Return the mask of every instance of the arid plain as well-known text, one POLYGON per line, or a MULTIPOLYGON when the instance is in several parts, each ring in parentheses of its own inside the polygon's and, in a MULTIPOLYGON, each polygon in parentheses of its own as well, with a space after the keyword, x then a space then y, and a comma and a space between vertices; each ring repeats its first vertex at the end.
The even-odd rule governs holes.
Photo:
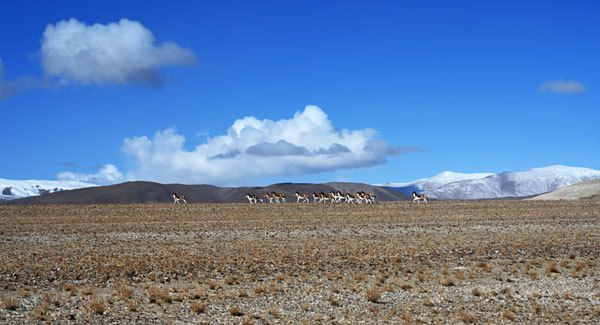
POLYGON ((17 324, 42 322, 63 323, 229 323, 233 324, 312 323, 598 323, 600 319, 600 201, 581 200, 577 201, 513 201, 433 202, 427 205, 398 202, 356 205, 346 204, 188 204, 0 206, 0 324, 17 324))

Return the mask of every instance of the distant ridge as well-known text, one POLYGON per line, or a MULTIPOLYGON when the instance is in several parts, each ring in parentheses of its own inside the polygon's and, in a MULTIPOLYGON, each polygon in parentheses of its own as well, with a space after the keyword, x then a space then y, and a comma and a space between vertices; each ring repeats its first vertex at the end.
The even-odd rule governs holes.
POLYGON ((222 187, 205 185, 162 184, 153 182, 135 181, 113 185, 83 188, 23 198, 5 202, 2 204, 22 205, 73 204, 121 204, 173 202, 169 195, 174 192, 184 194, 190 203, 202 203, 247 202, 245 196, 247 192, 260 195, 273 191, 286 194, 289 202, 295 202, 296 198, 292 195, 295 191, 308 193, 319 192, 329 192, 338 190, 346 192, 355 192, 359 191, 372 192, 376 195, 378 201, 395 201, 408 199, 405 195, 380 187, 366 184, 356 183, 301 184, 295 183, 287 183, 275 184, 263 187, 222 187))
POLYGON ((530 198, 529 200, 568 200, 589 199, 593 199, 600 200, 600 179, 594 180, 575 184, 568 186, 562 187, 554 191, 530 198))

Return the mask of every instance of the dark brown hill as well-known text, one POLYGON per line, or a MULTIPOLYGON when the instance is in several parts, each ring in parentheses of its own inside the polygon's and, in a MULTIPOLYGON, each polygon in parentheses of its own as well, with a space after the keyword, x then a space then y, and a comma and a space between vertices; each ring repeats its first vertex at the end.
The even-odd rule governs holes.
POLYGON ((375 193, 378 201, 395 201, 408 199, 402 194, 381 187, 364 184, 352 183, 309 184, 287 183, 275 184, 264 187, 222 187, 207 185, 162 184, 152 182, 136 181, 112 185, 69 190, 38 196, 34 196, 15 200, 3 203, 20 205, 57 204, 121 204, 163 202, 172 202, 170 194, 174 192, 184 194, 190 203, 247 202, 245 195, 249 193, 260 195, 273 191, 286 194, 289 202, 295 202, 294 192, 308 193, 329 192, 337 190, 353 193, 360 191, 375 193))

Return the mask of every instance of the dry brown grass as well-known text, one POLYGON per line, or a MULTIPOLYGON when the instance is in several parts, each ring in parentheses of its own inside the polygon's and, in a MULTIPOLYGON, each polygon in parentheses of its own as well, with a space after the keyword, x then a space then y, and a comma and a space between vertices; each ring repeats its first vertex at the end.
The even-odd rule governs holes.
POLYGON ((462 310, 458 312, 458 319, 462 322, 468 324, 473 324, 477 322, 477 320, 476 316, 466 311, 462 310))
POLYGON ((48 304, 42 302, 42 303, 36 306, 33 311, 33 315, 36 320, 38 320, 42 321, 47 320, 47 315, 50 308, 48 304))
POLYGON ((341 305, 339 301, 334 294, 330 294, 327 299, 327 300, 331 306, 338 307, 341 305))
POLYGON ((402 323, 406 321, 421 323, 468 322, 474 317, 481 323, 511 322, 510 312, 515 313, 516 322, 530 320, 594 322, 593 305, 585 297, 598 297, 598 289, 591 285, 598 273, 597 253, 600 248, 593 231, 600 226, 598 202, 544 202, 487 201, 483 202, 435 202, 427 206, 415 206, 403 203, 385 203, 374 205, 306 205, 254 206, 231 204, 194 204, 176 207, 165 204, 14 207, 0 205, 0 246, 0 290, 8 296, 22 298, 22 306, 14 310, 0 309, 0 319, 8 319, 8 324, 74 321, 84 323, 93 317, 108 322, 130 322, 150 318, 159 323, 169 323, 175 314, 182 322, 240 322, 244 321, 300 323, 304 320, 331 323, 402 323), (101 318, 90 314, 90 301, 102 296, 106 307, 101 318), (228 311, 231 306, 244 307, 244 318, 232 318, 228 311), (199 314, 193 303, 211 306, 199 314), (536 296, 531 292, 545 292, 544 297, 536 296))
POLYGON ((0 297, 0 307, 4 309, 10 310, 14 310, 18 309, 21 305, 21 302, 17 299, 12 297, 6 296, 2 296, 4 297, 0 297))
POLYGON ((204 313, 208 305, 207 303, 199 302, 195 302, 190 305, 190 309, 195 313, 197 314, 204 313))
POLYGON ((372 288, 368 288, 365 292, 365 297, 369 302, 376 303, 381 299, 382 290, 380 288, 376 287, 370 287, 372 288))
POLYGON ((231 315, 239 317, 239 316, 243 316, 244 314, 241 309, 241 308, 237 306, 234 306, 229 308, 229 312, 231 315))
POLYGON ((107 307, 107 303, 103 299, 99 297, 93 296, 90 301, 89 307, 92 312, 96 314, 102 314, 106 311, 107 307))
POLYGON ((25 298, 30 296, 30 291, 28 289, 24 288, 20 288, 19 291, 19 295, 21 298, 25 298))
POLYGON ((125 285, 120 285, 117 290, 117 294, 121 300, 126 301, 132 298, 133 296, 133 289, 125 285))
POLYGON ((513 309, 511 308, 504 310, 503 314, 502 315, 505 319, 513 321, 516 321, 517 317, 517 316, 513 309))
POLYGON ((546 268, 546 272, 547 274, 552 273, 560 273, 560 271, 558 269, 557 263, 554 261, 550 261, 547 266, 546 268))

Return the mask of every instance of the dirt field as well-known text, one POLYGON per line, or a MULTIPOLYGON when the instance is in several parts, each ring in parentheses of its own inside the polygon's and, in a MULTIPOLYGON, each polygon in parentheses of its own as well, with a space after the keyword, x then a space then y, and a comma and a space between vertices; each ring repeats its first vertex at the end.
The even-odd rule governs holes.
POLYGON ((427 205, 415 205, 405 202, 368 205, 290 204, 278 205, 215 204, 169 205, 24 206, 0 206, 0 324, 34 323, 39 320, 57 323, 256 323, 461 323, 600 323, 600 280, 599 275, 600 233, 600 201, 547 202, 527 201, 487 201, 482 202, 437 202, 427 205))

